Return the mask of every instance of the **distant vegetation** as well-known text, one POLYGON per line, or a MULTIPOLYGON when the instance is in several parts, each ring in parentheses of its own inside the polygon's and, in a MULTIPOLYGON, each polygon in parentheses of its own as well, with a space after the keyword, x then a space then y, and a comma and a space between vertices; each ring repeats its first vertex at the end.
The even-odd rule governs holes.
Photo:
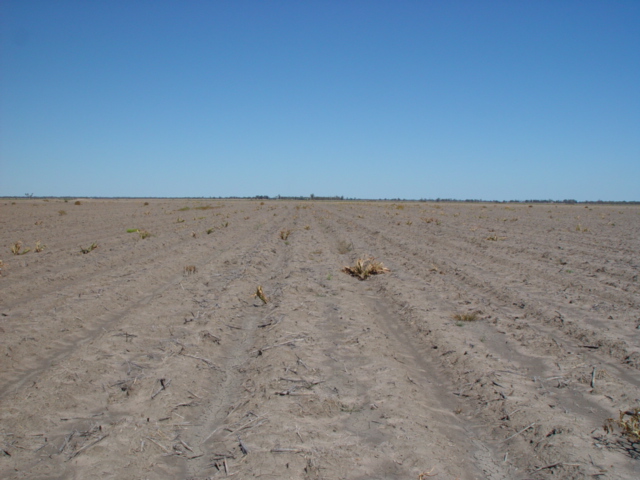
MULTIPOLYGON (((285 196, 279 195, 272 197, 267 195, 245 196, 232 196, 224 197, 220 196, 198 197, 82 197, 93 199, 183 199, 201 200, 206 199, 233 200, 231 199, 262 200, 331 201, 383 201, 406 202, 423 202, 470 203, 489 203, 544 204, 577 204, 600 205, 640 205, 640 200, 632 201, 609 201, 605 200, 589 201, 580 202, 574 199, 554 200, 550 199, 504 200, 466 199, 442 198, 426 198, 414 199, 392 198, 362 198, 338 196, 317 196, 313 194, 309 196, 285 196)), ((34 199, 40 199, 46 201, 53 199, 58 199, 68 202, 71 197, 35 197, 31 194, 25 198, 34 199)), ((199 210, 206 210, 219 207, 206 206, 192 207, 199 210)), ((0 196, 0 198, 13 200, 26 197, 8 196, 0 196)), ((185 207, 180 211, 185 211, 190 209, 190 207, 185 207)), ((81 204, 79 201, 75 204, 81 204)), ((147 201, 144 205, 148 205, 147 201)))

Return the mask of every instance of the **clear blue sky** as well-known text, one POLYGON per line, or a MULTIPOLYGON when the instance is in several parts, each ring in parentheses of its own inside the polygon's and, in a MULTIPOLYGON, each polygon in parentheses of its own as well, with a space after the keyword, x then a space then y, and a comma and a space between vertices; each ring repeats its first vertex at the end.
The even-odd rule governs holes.
POLYGON ((195 1, 131 0, 63 1, 0 0, 0 195, 109 196, 170 196, 339 195, 363 198, 399 198, 640 200, 640 1, 539 0, 477 1, 372 1, 195 1))

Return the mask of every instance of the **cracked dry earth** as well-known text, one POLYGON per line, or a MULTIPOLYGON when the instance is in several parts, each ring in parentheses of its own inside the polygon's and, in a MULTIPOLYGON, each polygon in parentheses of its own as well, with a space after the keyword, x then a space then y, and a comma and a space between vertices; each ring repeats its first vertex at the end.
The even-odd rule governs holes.
POLYGON ((145 200, 81 200, 81 206, 59 200, 21 199, 2 203, 0 217, 1 274, 0 285, 0 477, 8 479, 164 478, 387 479, 639 479, 638 447, 616 433, 605 434, 602 423, 640 402, 639 288, 640 208, 634 206, 534 205, 295 201, 145 200), (361 282, 340 270, 371 255, 391 270, 361 282), (47 246, 41 253, 11 254, 10 245, 19 240, 32 249, 38 239, 47 246), (253 296, 262 285, 268 304, 253 296), (147 238, 126 229, 144 229, 152 235, 147 238), (95 242, 99 247, 85 255, 80 251, 95 242))

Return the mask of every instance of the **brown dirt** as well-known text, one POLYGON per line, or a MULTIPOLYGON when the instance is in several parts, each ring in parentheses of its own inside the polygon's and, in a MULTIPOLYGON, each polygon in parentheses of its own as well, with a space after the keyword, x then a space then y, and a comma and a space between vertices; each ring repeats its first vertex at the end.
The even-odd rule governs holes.
POLYGON ((0 259, 4 262, 0 284, 0 478, 168 478, 417 479, 630 479, 640 477, 637 446, 602 430, 603 421, 640 402, 640 256, 640 208, 632 206, 429 204, 160 200, 94 200, 71 201, 22 199, 0 205, 0 259), (340 272, 344 266, 372 255, 391 271, 362 281, 340 272), (9 247, 19 239, 32 252, 13 256, 9 247), (136 228, 152 233, 146 240, 125 230, 136 228), (48 247, 38 254, 32 249, 38 239, 48 247), (268 304, 253 296, 262 285, 268 304), (85 255, 80 251, 95 242, 99 247, 85 255), (282 230, 292 230, 286 241, 279 235, 282 230))

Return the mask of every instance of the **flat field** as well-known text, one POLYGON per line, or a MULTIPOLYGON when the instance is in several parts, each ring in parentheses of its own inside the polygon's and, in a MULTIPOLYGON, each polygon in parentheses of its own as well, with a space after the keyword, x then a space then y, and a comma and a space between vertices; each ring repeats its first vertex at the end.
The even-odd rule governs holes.
POLYGON ((19 199, 0 203, 0 477, 8 479, 166 478, 381 479, 640 479, 639 447, 618 432, 605 433, 604 421, 640 404, 640 209, 636 206, 286 201, 172 200, 103 200, 19 199), (341 271, 343 267, 373 256, 391 271, 362 281, 341 271), (31 252, 15 255, 10 248, 19 240, 31 252), (261 285, 268 303, 254 295, 261 285), (36 253, 36 241, 47 247, 36 253))

